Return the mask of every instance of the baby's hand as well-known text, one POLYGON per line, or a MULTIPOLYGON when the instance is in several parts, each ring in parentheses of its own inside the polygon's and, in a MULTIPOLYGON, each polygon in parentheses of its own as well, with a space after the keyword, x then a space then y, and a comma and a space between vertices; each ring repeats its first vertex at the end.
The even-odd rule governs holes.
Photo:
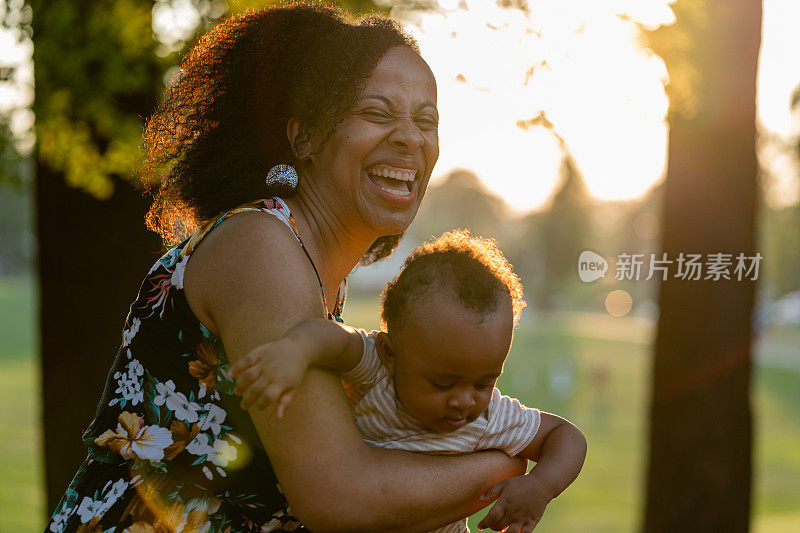
POLYGON ((253 405, 264 410, 271 402, 276 402, 276 417, 281 418, 284 410, 289 403, 296 388, 301 383, 309 364, 303 353, 291 339, 283 338, 277 341, 261 345, 236 362, 230 369, 230 376, 236 380, 234 392, 242 397, 242 409, 248 409, 253 405))
POLYGON ((506 533, 531 533, 543 515, 546 506, 553 498, 552 492, 533 475, 529 474, 510 478, 495 484, 482 495, 480 499, 489 500, 497 498, 495 505, 478 525, 479 529, 490 528, 498 532, 505 529, 506 533))

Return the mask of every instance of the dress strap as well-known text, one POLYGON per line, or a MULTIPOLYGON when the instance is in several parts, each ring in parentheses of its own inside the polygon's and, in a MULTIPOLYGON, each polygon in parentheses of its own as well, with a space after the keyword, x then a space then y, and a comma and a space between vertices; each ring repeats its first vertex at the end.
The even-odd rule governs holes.
MULTIPOLYGON (((189 239, 180 253, 181 257, 189 256, 206 235, 222 222, 231 216, 248 211, 269 213, 276 217, 288 227, 296 239, 311 265, 317 279, 324 307, 328 311, 328 307, 322 282, 318 271, 307 249, 301 239, 295 222, 287 205, 281 198, 274 197, 240 205, 209 220, 196 232, 189 239)), ((341 314, 346 296, 347 284, 345 280, 337 293, 337 298, 334 306, 333 313, 328 313, 329 317, 341 321, 341 314)))

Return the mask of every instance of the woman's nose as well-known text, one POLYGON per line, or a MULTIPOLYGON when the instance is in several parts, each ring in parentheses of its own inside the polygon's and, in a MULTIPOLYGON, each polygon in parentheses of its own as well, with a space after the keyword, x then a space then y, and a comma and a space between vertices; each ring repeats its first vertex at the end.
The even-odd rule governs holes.
POLYGON ((412 151, 418 148, 424 144, 425 140, 419 129, 411 117, 396 120, 396 125, 389 138, 390 144, 406 151, 412 151))

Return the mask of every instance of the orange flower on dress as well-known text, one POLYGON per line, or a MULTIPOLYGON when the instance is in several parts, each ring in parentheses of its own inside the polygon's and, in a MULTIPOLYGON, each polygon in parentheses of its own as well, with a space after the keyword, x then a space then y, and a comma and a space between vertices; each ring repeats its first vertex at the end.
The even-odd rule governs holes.
POLYGON ((101 516, 94 516, 89 522, 82 524, 76 529, 76 533, 103 533, 103 529, 100 525, 101 516))
POLYGON ((134 413, 123 411, 118 418, 119 423, 116 431, 107 430, 94 440, 95 444, 107 447, 127 460, 135 458, 154 461, 158 461, 164 458, 164 449, 173 443, 170 430, 156 425, 146 426, 143 418, 134 413))
POLYGON ((156 533, 159 531, 152 524, 144 522, 137 522, 123 530, 123 533, 156 533))
POLYGON ((152 473, 143 477, 134 485, 137 493, 130 501, 122 515, 121 521, 129 517, 141 527, 149 524, 167 504, 163 499, 163 495, 175 490, 176 481, 164 473, 152 473))
POLYGON ((184 421, 173 420, 170 427, 173 443, 164 450, 164 459, 171 460, 184 450, 189 443, 195 438, 200 431, 197 423, 193 423, 190 428, 184 421))
MULTIPOLYGON (((217 378, 217 368, 218 362, 215 343, 210 339, 205 339, 197 345, 197 353, 200 358, 189 362, 189 371, 192 376, 198 379, 202 390, 206 393, 211 394, 215 391, 217 378)), ((204 396, 201 392, 200 398, 204 396)))
POLYGON ((207 512, 200 510, 191 511, 187 513, 184 505, 178 502, 174 502, 171 506, 163 509, 155 518, 152 522, 139 521, 126 528, 122 533, 172 533, 178 531, 185 533, 203 533, 209 531, 209 518, 207 512))

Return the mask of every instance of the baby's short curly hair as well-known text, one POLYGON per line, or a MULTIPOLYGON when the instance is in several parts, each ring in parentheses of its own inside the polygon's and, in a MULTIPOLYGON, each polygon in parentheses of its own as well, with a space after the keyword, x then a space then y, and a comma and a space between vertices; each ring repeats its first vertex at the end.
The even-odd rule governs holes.
POLYGON ((511 265, 500 250, 495 240, 471 236, 468 230, 454 230, 419 246, 408 256, 400 273, 383 289, 381 317, 383 328, 387 331, 403 326, 409 303, 427 293, 442 289, 448 289, 454 292, 460 302, 469 310, 482 314, 494 311, 503 300, 503 296, 508 295, 512 307, 514 324, 516 325, 526 304, 523 298, 523 288, 511 265))

